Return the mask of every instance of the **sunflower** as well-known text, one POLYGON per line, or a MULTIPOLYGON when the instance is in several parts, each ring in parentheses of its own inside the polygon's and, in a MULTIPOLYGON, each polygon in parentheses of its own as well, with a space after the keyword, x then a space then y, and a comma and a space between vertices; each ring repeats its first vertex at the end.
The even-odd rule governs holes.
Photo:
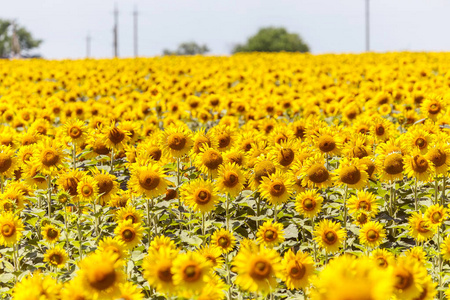
POLYGON ((434 204, 434 205, 428 207, 425 212, 424 218, 428 220, 433 226, 441 226, 443 223, 448 217, 448 209, 447 209, 443 206, 438 204, 434 204))
POLYGON ((413 247, 404 252, 404 255, 409 258, 416 259, 419 263, 424 264, 426 263, 426 253, 423 248, 424 247, 418 246, 414 246, 416 247, 413 247))
POLYGON ((218 170, 217 187, 220 192, 227 193, 232 197, 236 197, 242 190, 244 186, 245 180, 245 175, 242 169, 237 165, 233 162, 234 163, 225 163, 220 166, 218 170))
POLYGON ((297 194, 295 201, 295 207, 296 211, 306 217, 311 218, 315 217, 320 211, 322 206, 323 198, 320 194, 317 189, 311 189, 304 192, 297 194))
POLYGON ((104 204, 110 201, 112 196, 116 195, 119 190, 119 185, 116 176, 108 173, 103 169, 101 170, 95 168, 91 170, 95 181, 98 183, 98 191, 100 204, 104 204))
POLYGON ((415 178, 419 181, 426 182, 430 181, 435 174, 435 169, 433 165, 427 158, 416 151, 414 151, 410 155, 405 156, 405 175, 409 178, 415 178))
POLYGON ((284 235, 283 229, 283 225, 280 223, 269 221, 265 221, 258 229, 256 235, 258 243, 263 245, 269 248, 272 248, 280 244, 285 240, 284 235))
POLYGON ((418 298, 421 294, 424 289, 424 286, 426 282, 427 272, 425 267, 416 260, 406 257, 399 257, 393 271, 395 279, 394 290, 395 295, 400 299, 405 299, 410 300, 418 298))
POLYGON ((235 144, 236 136, 234 129, 232 127, 221 125, 216 125, 218 126, 214 126, 211 130, 211 134, 217 142, 217 149, 222 152, 227 151, 229 151, 233 146, 235 144))
POLYGON ((386 237, 385 229, 383 227, 379 222, 374 221, 370 221, 363 225, 360 231, 359 236, 360 242, 364 245, 369 247, 374 248, 380 245, 386 237))
POLYGON ((277 166, 274 162, 274 160, 273 156, 269 155, 260 155, 256 160, 256 161, 253 168, 253 174, 251 177, 250 181, 250 185, 253 190, 256 190, 260 184, 263 178, 272 174, 277 170, 277 166))
POLYGON ((316 154, 308 159, 307 158, 302 167, 301 176, 303 180, 303 185, 312 188, 326 188, 332 184, 332 178, 329 172, 325 166, 325 161, 321 154, 316 154))
POLYGON ((25 208, 25 204, 29 202, 29 201, 25 196, 23 192, 17 187, 13 187, 15 186, 8 185, 8 187, 5 192, 1 195, 1 197, 3 201, 7 201, 12 203, 14 207, 14 210, 19 212, 25 208))
POLYGON ((100 241, 96 251, 99 252, 109 252, 117 254, 117 259, 123 259, 127 257, 128 255, 128 251, 124 242, 116 237, 117 238, 107 237, 100 241))
POLYGON ((355 133, 349 137, 349 141, 343 145, 342 153, 345 157, 362 159, 363 158, 372 155, 372 146, 369 142, 369 137, 365 135, 359 133, 355 133))
POLYGON ((170 126, 161 133, 160 142, 164 152, 171 157, 178 158, 182 157, 189 152, 193 145, 192 135, 191 131, 187 128, 183 126, 175 127, 177 126, 170 126))
POLYGON ((257 251, 252 251, 252 249, 245 247, 241 248, 240 250, 233 260, 233 271, 237 273, 235 283, 240 286, 243 290, 251 292, 259 292, 265 295, 275 290, 277 286, 276 278, 281 276, 283 267, 281 263, 281 259, 278 253, 274 250, 265 248, 261 245, 257 249, 257 251))
POLYGON ((441 141, 435 140, 424 157, 434 165, 435 169, 435 175, 444 175, 448 172, 450 164, 450 145, 447 144, 441 141))
POLYGON ((149 160, 152 160, 164 164, 165 160, 163 158, 163 151, 161 147, 158 143, 156 139, 154 139, 150 138, 138 144, 136 148, 136 160, 139 160, 145 162, 149 160))
POLYGON ((28 145, 26 146, 22 146, 18 149, 17 154, 17 165, 21 167, 27 164, 31 161, 31 159, 34 154, 34 146, 32 145, 28 145))
POLYGON ((14 151, 8 146, 0 145, 0 176, 3 178, 12 178, 14 174, 14 171, 18 168, 17 159, 15 155, 14 156, 14 151))
POLYGON ((123 269, 121 260, 117 260, 117 254, 109 252, 100 252, 91 254, 78 263, 80 269, 77 274, 81 284, 80 289, 84 289, 90 295, 95 299, 113 299, 120 295, 119 285, 126 282, 126 277, 122 270, 123 269))
POLYGON ((41 299, 55 300, 59 299, 59 296, 61 288, 60 284, 58 284, 57 280, 53 278, 49 275, 44 275, 39 271, 35 271, 35 272, 24 277, 21 281, 17 283, 12 291, 12 298, 16 300, 41 299))
POLYGON ((450 261, 450 235, 448 235, 443 241, 440 246, 440 253, 445 261, 450 261))
POLYGON ((139 140, 140 136, 140 125, 138 122, 130 121, 124 121, 120 124, 121 130, 123 130, 127 134, 129 138, 128 143, 133 144, 134 144, 139 140))
POLYGON ((371 217, 375 217, 379 211, 380 205, 379 201, 377 200, 376 195, 368 191, 358 191, 357 195, 353 195, 348 199, 347 204, 350 214, 355 216, 358 212, 362 211, 367 213, 371 217))
POLYGON ((422 155, 425 155, 432 142, 432 137, 428 132, 423 129, 423 127, 413 126, 408 131, 404 137, 404 141, 409 149, 416 150, 422 155))
POLYGON ((200 294, 196 299, 199 300, 207 300, 224 299, 225 297, 224 291, 226 291, 227 287, 227 286, 221 278, 217 275, 215 273, 211 273, 211 276, 209 277, 206 285, 202 290, 200 294))
POLYGON ((282 262, 283 270, 282 268, 281 276, 282 280, 286 282, 286 287, 291 290, 296 289, 302 289, 308 286, 311 278, 315 271, 315 265, 313 260, 309 254, 301 251, 294 253, 290 248, 284 255, 282 262))
POLYGON ((12 246, 16 244, 20 239, 22 237, 22 233, 24 229, 23 221, 16 215, 11 212, 2 212, 0 215, 0 245, 5 246, 12 246))
POLYGON ((58 241, 61 234, 61 232, 59 228, 52 224, 46 224, 48 225, 43 226, 41 230, 42 235, 43 237, 48 243, 53 244, 57 242, 58 241))
POLYGON ((197 167, 202 173, 207 174, 215 178, 217 174, 219 168, 223 162, 223 158, 221 152, 212 148, 205 146, 203 146, 200 150, 199 154, 196 157, 194 163, 197 167))
POLYGON ((195 211, 205 213, 212 211, 219 200, 217 188, 215 186, 212 181, 198 178, 182 186, 180 193, 181 197, 185 203, 195 211))
POLYGON ((98 195, 98 182, 97 182, 90 176, 84 176, 81 180, 77 185, 77 194, 80 200, 80 201, 91 202, 95 201, 97 199, 98 195))
POLYGON ((67 192, 70 196, 74 197, 78 196, 78 188, 79 184, 83 179, 86 176, 84 172, 77 170, 71 170, 69 171, 64 173, 60 175, 56 182, 60 189, 61 189, 67 192))
POLYGON ((208 260, 211 264, 213 270, 217 270, 222 268, 223 266, 224 260, 222 256, 222 251, 219 247, 211 245, 204 245, 197 249, 196 251, 208 260))
POLYGON ((379 155, 376 162, 378 170, 380 171, 378 175, 379 175, 380 180, 385 182, 390 181, 394 181, 403 179, 404 162, 404 158, 400 153, 396 152, 391 153, 386 155, 379 155))
POLYGON ((313 278, 312 282, 314 287, 311 293, 311 299, 316 300, 330 300, 359 299, 367 299, 380 300, 391 299, 393 289, 392 284, 393 279, 391 270, 389 268, 385 269, 377 268, 375 263, 370 258, 364 257, 357 258, 356 256, 344 255, 335 258, 330 261, 320 273, 317 277, 313 278))
POLYGON ((385 249, 376 249, 371 252, 370 256, 371 258, 376 264, 379 268, 383 268, 384 269, 395 264, 395 258, 392 253, 385 249))
POLYGON ((176 245, 175 244, 169 237, 162 235, 152 238, 154 239, 150 242, 149 251, 154 250, 158 251, 159 249, 163 247, 166 248, 170 248, 174 250, 176 249, 176 245))
POLYGON ((262 177, 262 182, 259 186, 258 190, 259 189, 263 198, 269 201, 272 205, 276 205, 287 202, 293 193, 293 188, 294 182, 291 178, 293 177, 291 173, 287 172, 283 172, 280 170, 278 170, 274 173, 270 174, 266 177, 262 177))
POLYGON ((426 96, 424 101, 422 103, 420 109, 422 114, 432 120, 436 122, 437 120, 445 114, 446 103, 444 101, 442 97, 434 94, 431 94, 426 96))
POLYGON ((121 222, 117 226, 114 231, 116 238, 124 243, 127 249, 131 250, 140 243, 143 236, 144 229, 142 227, 140 223, 132 223, 132 220, 128 219, 121 222))
POLYGON ((416 239, 419 242, 427 241, 433 237, 435 233, 435 228, 436 227, 432 226, 431 222, 424 218, 422 214, 417 212, 413 212, 408 221, 409 225, 409 231, 410 235, 416 239))
POLYGON ((130 282, 124 282, 126 283, 121 283, 117 286, 119 286, 119 293, 117 297, 119 297, 117 299, 137 300, 141 300, 144 299, 144 296, 141 289, 136 285, 130 282))
POLYGON ((92 299, 90 294, 86 291, 81 288, 80 289, 81 283, 81 281, 79 277, 75 277, 69 281, 65 282, 61 290, 61 300, 74 300, 79 299, 88 300, 92 299))
POLYGON ((339 168, 335 170, 334 180, 337 185, 346 185, 350 188, 354 188, 359 190, 367 186, 368 182, 368 175, 366 171, 366 167, 361 160, 357 159, 349 159, 345 158, 340 161, 339 168))
POLYGON ((298 144, 291 140, 287 140, 289 141, 283 141, 280 143, 275 143, 272 147, 270 151, 275 155, 276 155, 278 164, 284 168, 289 169, 291 165, 295 162, 296 155, 298 152, 298 148, 299 148, 298 144))
POLYGON ((200 153, 202 148, 210 148, 217 149, 218 147, 218 143, 211 133, 211 131, 206 132, 204 128, 202 128, 194 134, 193 139, 193 146, 190 153, 194 157, 200 153))
POLYGON ((143 195, 147 198, 151 199, 159 196, 164 194, 166 191, 168 183, 166 179, 162 168, 158 164, 154 164, 148 161, 146 164, 139 166, 138 164, 134 164, 131 168, 131 176, 128 184, 133 193, 138 196, 143 195))
POLYGON ((339 155, 342 146, 342 142, 340 141, 339 136, 337 131, 328 127, 322 127, 318 129, 317 134, 312 136, 312 141, 314 145, 321 153, 326 155, 331 156, 339 155))
POLYGON ((346 233, 345 229, 342 229, 340 224, 336 222, 326 219, 319 222, 315 229, 313 233, 315 242, 328 253, 333 253, 338 251, 340 246, 342 242, 346 237, 346 233))
POLYGON ((231 232, 223 228, 219 229, 221 230, 216 230, 211 237, 211 244, 219 248, 224 253, 228 253, 233 250, 236 244, 236 239, 231 232))
POLYGON ((116 210, 115 216, 116 222, 121 222, 127 220, 132 220, 132 223, 142 223, 143 215, 143 213, 139 210, 135 210, 137 209, 133 206, 129 205, 126 206, 121 208, 117 211, 116 210))
POLYGON ((44 255, 44 262, 48 262, 49 264, 58 268, 63 268, 68 259, 68 255, 66 251, 63 248, 59 247, 56 247, 48 249, 44 255))
POLYGON ((66 122, 63 128, 66 136, 69 138, 72 143, 78 146, 81 146, 85 141, 88 135, 88 129, 84 122, 82 120, 74 119, 70 119, 70 120, 66 122))
POLYGON ((60 170, 64 168, 64 164, 67 160, 67 156, 64 152, 63 145, 55 139, 51 139, 47 138, 40 141, 37 145, 35 149, 35 153, 31 159, 31 163, 38 166, 38 171, 43 174, 48 175, 53 175, 57 174, 60 170))
POLYGON ((124 129, 122 124, 115 125, 115 121, 111 121, 109 125, 103 127, 102 131, 103 135, 102 141, 108 149, 123 150, 124 147, 130 139, 130 133, 124 129))
POLYGON ((173 260, 172 266, 170 270, 173 275, 173 283, 177 286, 182 290, 195 294, 199 294, 206 284, 210 276, 211 268, 211 264, 208 260, 198 253, 194 252, 189 252, 185 253, 179 254, 173 260))
POLYGON ((246 166, 247 162, 247 158, 244 151, 237 148, 232 148, 224 152, 222 152, 223 162, 224 164, 229 163, 233 163, 241 167, 242 167, 246 166))

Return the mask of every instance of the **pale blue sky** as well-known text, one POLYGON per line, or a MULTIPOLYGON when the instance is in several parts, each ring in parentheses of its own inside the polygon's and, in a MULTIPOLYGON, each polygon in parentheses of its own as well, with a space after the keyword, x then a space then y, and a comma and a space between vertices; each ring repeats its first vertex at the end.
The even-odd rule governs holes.
MULTIPOLYGON (((0 0, 0 18, 14 18, 44 41, 39 51, 45 58, 77 58, 84 57, 86 53, 85 37, 89 31, 92 38, 91 54, 95 57, 112 57, 112 46, 113 8, 116 1, 120 11, 119 20, 119 56, 124 57, 133 56, 133 23, 132 12, 135 5, 139 8, 139 55, 144 56, 152 56, 161 54, 164 48, 174 49, 180 42, 192 40, 209 45, 212 54, 229 54, 234 44, 243 42, 263 26, 284 26, 290 31, 299 33, 310 46, 313 53, 363 52, 365 47, 364 10, 365 0, 183 0, 121 0, 115 1, 105 0, 78 0, 74 1, 62 0, 0 0)), ((448 33, 450 26, 450 0, 371 0, 371 49, 375 51, 450 51, 450 39, 448 33)))

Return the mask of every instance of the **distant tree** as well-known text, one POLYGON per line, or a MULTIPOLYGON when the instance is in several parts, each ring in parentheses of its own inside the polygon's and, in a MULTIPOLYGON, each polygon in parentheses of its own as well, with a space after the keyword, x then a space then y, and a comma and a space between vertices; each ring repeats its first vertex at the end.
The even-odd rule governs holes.
POLYGON ((191 55, 204 54, 210 51, 208 47, 205 45, 198 45, 197 43, 193 42, 187 42, 180 44, 177 49, 177 50, 173 51, 167 50, 169 49, 164 49, 163 52, 164 55, 191 55))
POLYGON ((21 26, 17 26, 13 21, 8 20, 0 19, 0 57, 6 57, 10 55, 28 55, 30 50, 39 47, 43 40, 34 39, 32 35, 28 30, 21 26))
POLYGON ((298 34, 294 33, 289 33, 285 28, 279 27, 266 27, 259 30, 257 34, 249 38, 246 44, 242 45, 238 45, 233 49, 233 53, 242 52, 278 52, 282 51, 291 52, 309 52, 309 47, 302 39, 298 34))

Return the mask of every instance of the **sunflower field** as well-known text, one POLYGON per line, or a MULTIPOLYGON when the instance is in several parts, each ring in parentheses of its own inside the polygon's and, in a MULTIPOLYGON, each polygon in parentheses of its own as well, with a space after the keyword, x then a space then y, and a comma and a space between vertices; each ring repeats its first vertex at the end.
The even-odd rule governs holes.
POLYGON ((0 299, 32 300, 163 299, 224 299, 401 300, 450 299, 450 227, 447 192, 450 163, 450 53, 399 53, 343 55, 278 54, 244 54, 227 57, 166 57, 101 60, 0 60, 0 299))

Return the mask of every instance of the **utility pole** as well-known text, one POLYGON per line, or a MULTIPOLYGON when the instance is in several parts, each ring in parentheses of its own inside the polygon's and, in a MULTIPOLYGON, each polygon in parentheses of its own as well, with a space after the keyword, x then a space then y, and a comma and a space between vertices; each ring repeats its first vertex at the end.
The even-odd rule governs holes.
POLYGON ((134 56, 137 57, 138 55, 138 14, 137 7, 135 6, 133 14, 134 26, 134 56))
POLYGON ((91 55, 91 37, 89 33, 86 37, 86 56, 88 59, 91 55))
POLYGON ((365 4, 366 22, 366 29, 366 52, 370 51, 370 5, 369 1, 371 0, 365 0, 365 4))
POLYGON ((12 56, 15 57, 20 57, 20 53, 21 49, 20 50, 20 45, 17 33, 17 25, 15 19, 12 23, 12 41, 11 46, 12 56))
POLYGON ((114 57, 118 57, 118 17, 119 11, 118 13, 117 3, 115 4, 114 15, 114 23, 113 34, 114 40, 113 45, 114 53, 114 57))

